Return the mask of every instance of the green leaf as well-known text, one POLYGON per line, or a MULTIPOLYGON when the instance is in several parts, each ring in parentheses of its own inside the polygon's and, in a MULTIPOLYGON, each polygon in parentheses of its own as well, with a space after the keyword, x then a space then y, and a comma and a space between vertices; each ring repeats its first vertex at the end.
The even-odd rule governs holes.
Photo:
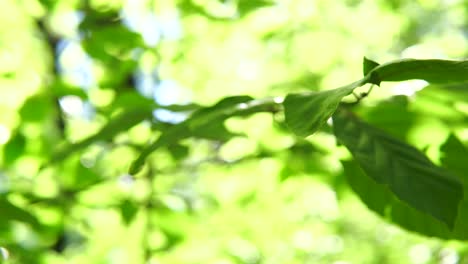
POLYGON ((361 107, 357 109, 356 113, 372 125, 384 129, 393 136, 403 140, 405 139, 409 131, 416 123, 415 121, 421 116, 410 108, 408 97, 401 95, 397 95, 381 101, 376 105, 372 107, 361 107))
POLYGON ((354 161, 342 161, 342 163, 346 180, 351 188, 359 197, 364 204, 371 210, 378 214, 382 217, 408 230, 420 233, 427 236, 435 236, 446 239, 451 238, 455 238, 445 224, 429 215, 419 211, 409 206, 397 198, 387 185, 377 183, 374 179, 366 175, 359 165, 354 161))
POLYGON ((162 133, 162 135, 153 143, 142 151, 139 157, 130 165, 129 174, 135 174, 140 171, 147 157, 153 152, 159 148, 169 146, 183 139, 193 136, 193 137, 218 140, 226 140, 236 135, 227 130, 224 125, 224 121, 229 118, 235 116, 245 116, 260 112, 274 112, 278 111, 278 105, 273 99, 255 100, 248 96, 235 96, 225 98, 214 105, 209 107, 201 108, 193 113, 188 119, 183 122, 173 126, 162 133))
POLYGON ((460 176, 462 181, 464 185, 465 195, 459 210, 459 215, 457 220, 455 229, 457 237, 464 239, 468 239, 468 197, 467 193, 468 189, 468 164, 466 161, 466 157, 468 157, 468 149, 455 135, 451 134, 441 148, 441 162, 443 166, 452 171, 456 172, 458 176, 460 176))
POLYGON ((365 57, 363 59, 363 75, 366 76, 369 72, 375 68, 380 65, 380 64, 376 62, 365 57))
POLYGON ((456 172, 461 178, 464 183, 466 189, 468 186, 468 162, 465 161, 468 156, 468 150, 465 146, 455 135, 451 134, 446 141, 442 146, 440 150, 441 152, 441 162, 444 166, 452 171, 456 172))
POLYGON ((26 100, 22 106, 19 111, 22 121, 31 122, 40 122, 47 118, 51 112, 52 104, 53 106, 52 100, 45 95, 41 94, 37 94, 30 97, 26 100))
POLYGON ((7 143, 4 147, 3 162, 5 166, 9 166, 10 165, 20 157, 23 155, 26 149, 26 139, 23 134, 19 131, 17 131, 17 132, 7 143))
POLYGON ((394 138, 382 131, 363 122, 346 110, 341 110, 333 116, 335 135, 350 151, 355 159, 360 165, 366 174, 380 184, 387 186, 393 193, 399 199, 418 210, 431 216, 445 223, 448 227, 453 228, 458 211, 458 206, 463 197, 463 187, 460 181, 447 171, 434 165, 430 160, 416 149, 394 138))
POLYGON ((296 94, 288 94, 283 103, 285 114, 285 120, 286 124, 296 135, 304 137, 308 136, 316 132, 332 115, 336 110, 343 97, 347 96, 356 88, 366 83, 367 79, 364 79, 336 89, 316 92, 315 91, 311 92, 296 94))
POLYGON ((402 59, 377 66, 371 71, 366 76, 373 75, 371 79, 383 81, 401 81, 415 79, 421 79, 431 83, 453 83, 468 82, 468 60, 457 61, 451 60, 444 60, 432 59, 428 60, 406 59, 402 59))
POLYGON ((138 157, 134 160, 130 166, 129 170, 129 174, 133 175, 139 172, 142 168, 148 156, 159 148, 168 146, 181 140, 189 137, 190 133, 189 129, 186 123, 184 122, 171 127, 162 133, 160 137, 153 143, 151 144, 142 151, 138 157))
POLYGON ((121 216, 125 224, 128 225, 133 221, 138 212, 138 205, 134 202, 130 200, 126 199, 127 200, 123 200, 119 206, 121 216))
POLYGON ((40 225, 36 218, 28 211, 13 204, 5 197, 1 196, 0 199, 0 210, 2 217, 8 220, 18 221, 21 222, 26 223, 36 228, 40 227, 40 225))
POLYGON ((238 5, 238 9, 240 16, 244 16, 261 8, 271 6, 275 4, 274 2, 267 0, 239 0, 238 5))
POLYGON ((98 141, 109 140, 116 136, 119 132, 125 131, 146 119, 151 117, 152 112, 147 109, 136 109, 134 110, 128 111, 121 114, 108 122, 100 131, 93 135, 79 142, 63 147, 55 152, 52 157, 51 162, 58 162, 63 160, 72 154, 98 141))

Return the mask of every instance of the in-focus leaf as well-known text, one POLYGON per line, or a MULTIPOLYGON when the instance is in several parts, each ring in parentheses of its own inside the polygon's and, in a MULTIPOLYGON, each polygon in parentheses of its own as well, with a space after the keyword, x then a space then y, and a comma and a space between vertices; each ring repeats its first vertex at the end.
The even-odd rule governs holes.
POLYGON ((468 189, 468 163, 465 161, 468 156, 468 149, 455 135, 451 134, 441 148, 441 161, 442 165, 448 169, 457 173, 460 177, 464 185, 465 195, 460 207, 455 229, 457 237, 456 238, 468 239, 468 197, 467 193, 468 189))
POLYGON ((432 59, 428 60, 406 59, 402 59, 377 66, 371 71, 368 74, 381 81, 401 81, 415 79, 421 79, 431 83, 453 83, 468 82, 468 60, 455 61, 453 60, 444 60, 432 59))
POLYGON ((445 223, 448 227, 453 228, 458 212, 458 206, 463 197, 463 187, 460 181, 449 172, 435 165, 425 156, 415 148, 390 136, 381 130, 363 122, 346 110, 340 110, 333 117, 335 135, 350 151, 355 159, 360 165, 366 174, 380 184, 385 185, 401 200, 418 210, 431 216, 445 223))
POLYGON ((356 88, 366 83, 368 79, 363 79, 361 80, 336 89, 316 92, 315 91, 311 92, 296 94, 288 94, 283 103, 285 114, 285 123, 296 135, 304 137, 308 136, 316 132, 332 115, 336 110, 343 97, 347 96, 356 88))
POLYGON ((365 57, 364 56, 363 63, 363 75, 366 76, 369 72, 375 68, 380 65, 380 64, 376 62, 365 57))
POLYGON ((455 135, 451 134, 447 140, 442 146, 440 150, 441 150, 441 162, 444 166, 452 171, 456 172, 461 178, 465 185, 465 188, 468 188, 468 164, 467 160, 468 156, 468 150, 465 146, 455 135))
POLYGON ((346 180, 351 188, 359 197, 364 204, 371 210, 388 220, 408 230, 420 233, 427 236, 435 236, 446 239, 454 237, 446 225, 440 221, 432 217, 409 206, 397 198, 390 190, 387 185, 377 183, 374 179, 366 175, 357 162, 353 161, 342 161, 342 163, 346 180))

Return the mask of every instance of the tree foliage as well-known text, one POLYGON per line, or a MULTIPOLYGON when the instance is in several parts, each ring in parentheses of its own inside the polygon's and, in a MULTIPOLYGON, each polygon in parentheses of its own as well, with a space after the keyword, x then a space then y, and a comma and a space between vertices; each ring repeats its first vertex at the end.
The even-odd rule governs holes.
POLYGON ((0 128, 1 160, 0 189, 0 260, 10 263, 279 263, 443 263, 450 256, 466 261, 468 230, 466 118, 468 95, 468 61, 462 32, 467 20, 453 18, 465 8, 461 0, 441 11, 434 1, 371 1, 222 1, 218 0, 64 1, 6 1, 0 12, 0 81, 2 85, 0 128))

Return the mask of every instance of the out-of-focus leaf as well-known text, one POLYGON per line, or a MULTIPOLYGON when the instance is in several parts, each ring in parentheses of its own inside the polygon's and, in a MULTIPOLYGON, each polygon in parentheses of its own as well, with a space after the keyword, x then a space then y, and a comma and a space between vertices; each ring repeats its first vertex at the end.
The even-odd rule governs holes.
POLYGON ((468 82, 468 60, 457 61, 432 59, 430 60, 402 59, 377 66, 373 70, 368 73, 368 75, 372 75, 374 80, 378 82, 387 81, 401 81, 415 79, 421 79, 431 83, 447 83, 468 82))
POLYGON ((380 64, 376 62, 365 57, 364 56, 363 63, 363 75, 366 76, 369 72, 375 68, 380 65, 380 64))
POLYGON ((168 145, 168 150, 172 157, 176 160, 181 160, 187 157, 189 154, 190 149, 186 146, 181 144, 174 144, 169 146, 168 145))
POLYGON ((384 129, 392 135, 402 140, 405 140, 409 131, 414 125, 416 119, 422 114, 411 111, 408 97, 401 95, 397 95, 380 102, 376 105, 372 107, 364 107, 358 108, 356 112, 364 119, 371 124, 376 127, 384 129))
POLYGON ((63 147, 55 152, 52 157, 51 162, 58 162, 66 158, 71 154, 76 152, 98 141, 109 140, 116 136, 120 132, 127 130, 132 127, 146 119, 151 118, 152 112, 147 109, 141 108, 143 109, 136 109, 125 112, 116 117, 108 122, 100 131, 93 135, 79 142, 63 147))
POLYGON ((229 118, 235 116, 245 116, 261 112, 274 112, 278 111, 278 105, 273 99, 255 100, 248 96, 234 96, 225 98, 214 105, 210 107, 201 108, 193 113, 188 119, 183 122, 173 126, 163 132, 161 136, 153 143, 141 152, 139 157, 130 165, 129 173, 134 174, 140 171, 148 155, 161 147, 169 146, 178 141, 190 137, 204 138, 218 140, 226 140, 236 135, 228 131, 224 125, 224 121, 229 118))
POLYGON ((353 83, 336 89, 317 92, 312 92, 296 94, 288 94, 283 103, 285 114, 285 122, 292 132, 299 136, 306 137, 316 132, 332 115, 336 110, 343 97, 347 96, 356 88, 366 83, 367 79, 363 79, 353 83))
POLYGON ((394 138, 382 131, 363 122, 346 110, 342 110, 333 115, 334 128, 336 137, 349 149, 353 156, 367 174, 378 183, 386 186, 400 199, 416 209, 429 215, 445 223, 448 227, 453 228, 457 217, 458 206, 463 197, 463 187, 460 181, 449 172, 436 166, 415 148, 394 138))
POLYGON ((39 0, 40 3, 45 6, 47 10, 53 10, 57 3, 57 1, 53 0, 39 0))
POLYGON ((275 3, 269 0, 239 0, 238 5, 238 11, 241 16, 244 16, 260 8, 271 6, 275 4, 275 3))
POLYGON ((7 166, 11 164, 23 154, 25 150, 26 144, 26 140, 22 133, 18 132, 7 142, 7 143, 4 148, 3 159, 3 163, 7 166))
POLYGON ((212 14, 206 10, 204 6, 196 3, 195 4, 193 0, 182 0, 178 2, 178 6, 182 13, 186 14, 184 15, 191 14, 196 14, 201 15, 213 21, 221 22, 230 21, 226 18, 222 17, 218 17, 213 14, 212 14))
MULTIPOLYGON (((120 17, 118 13, 112 10, 107 12, 89 12, 80 24, 79 28, 83 35, 82 45, 85 51, 91 56, 107 64, 113 68, 113 70, 120 70, 126 68, 127 65, 123 65, 121 61, 123 57, 128 56, 131 51, 139 47, 144 47, 144 42, 140 34, 132 31, 121 23, 120 17)), ((117 77, 122 74, 114 74, 113 77, 117 77)))
POLYGON ((445 123, 449 125, 463 125, 468 122, 468 119, 465 113, 456 107, 453 106, 458 102, 464 102, 468 101, 468 86, 467 82, 462 84, 440 85, 430 85, 419 91, 415 94, 417 99, 412 102, 412 107, 413 111, 422 113, 437 118, 445 123))
POLYGON ((7 199, 3 196, 0 196, 0 207, 1 217, 8 220, 13 221, 17 221, 25 223, 31 225, 31 227, 38 228, 40 225, 36 218, 29 212, 28 211, 13 204, 7 199))
POLYGON ((39 122, 45 119, 49 115, 52 103, 49 98, 44 95, 35 95, 28 98, 24 103, 19 112, 21 116, 22 120, 26 121, 39 122))
POLYGON ((83 89, 80 88, 64 82, 62 80, 58 79, 50 85, 50 88, 56 97, 60 97, 64 96, 71 95, 77 96, 82 99, 87 99, 87 96, 83 89))
POLYGON ((199 105, 194 103, 190 103, 188 104, 175 104, 160 106, 160 108, 163 108, 169 110, 169 111, 178 112, 194 111, 199 109, 202 107, 199 105))
POLYGON ((306 173, 320 174, 329 175, 330 171, 329 165, 326 161, 328 157, 327 156, 325 151, 305 140, 300 140, 286 150, 286 155, 284 164, 280 174, 280 178, 282 181, 287 179, 292 176, 297 175, 302 175, 306 173))
POLYGON ((121 21, 121 17, 117 11, 109 9, 105 10, 105 11, 89 9, 84 18, 79 25, 79 29, 84 31, 86 30, 90 30, 104 26, 108 26, 119 25, 121 21))
POLYGON ((121 216, 125 224, 128 225, 133 221, 135 217, 138 212, 138 205, 130 200, 126 199, 127 200, 123 200, 119 207, 121 216))
POLYGON ((83 190, 93 185, 102 181, 102 177, 96 173, 91 169, 84 166, 83 165, 79 159, 76 163, 76 167, 74 173, 70 172, 71 175, 72 173, 74 178, 72 184, 74 185, 70 186, 70 189, 77 190, 83 190))
POLYGON ((123 92, 119 93, 110 105, 103 110, 106 112, 112 112, 116 110, 123 109, 121 110, 127 111, 130 109, 144 108, 145 109, 152 109, 157 107, 157 105, 153 99, 145 97, 136 91, 131 91, 127 92, 123 92))

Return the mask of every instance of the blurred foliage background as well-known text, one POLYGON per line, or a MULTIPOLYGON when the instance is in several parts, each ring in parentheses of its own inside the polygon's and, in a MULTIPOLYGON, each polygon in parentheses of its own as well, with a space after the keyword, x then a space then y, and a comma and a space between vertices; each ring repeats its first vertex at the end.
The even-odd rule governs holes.
MULTIPOLYGON (((294 137, 284 126, 281 114, 260 113, 246 118, 230 118, 226 122, 229 133, 212 135, 210 139, 187 139, 159 150, 150 156, 143 171, 136 175, 127 175, 128 167, 140 151, 172 124, 179 122, 200 105, 210 105, 230 95, 248 95, 258 98, 284 95, 290 92, 336 88, 360 78, 362 57, 367 56, 381 62, 403 57, 420 58, 463 58, 467 56, 468 1, 454 0, 383 1, 277 0, 2 0, 0 8, 0 255, 5 263, 207 263, 211 264, 254 263, 444 263, 468 263, 468 246, 462 242, 433 239, 408 232, 379 218, 364 206, 346 184, 339 159, 347 154, 336 143, 328 127, 306 140, 294 137), (142 109, 153 111, 150 117, 141 114, 142 109)), ((394 84, 385 84, 359 105, 359 113, 368 121, 425 150, 434 161, 438 159, 440 145, 451 130, 467 141, 468 93, 421 89, 425 83, 413 81, 394 84)))

